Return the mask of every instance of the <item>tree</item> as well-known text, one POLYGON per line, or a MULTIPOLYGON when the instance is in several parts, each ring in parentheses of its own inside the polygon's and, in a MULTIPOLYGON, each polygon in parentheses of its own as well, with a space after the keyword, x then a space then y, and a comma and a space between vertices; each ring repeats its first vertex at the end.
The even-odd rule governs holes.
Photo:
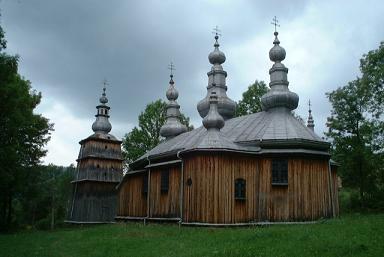
POLYGON ((379 208, 384 208, 384 175, 383 167, 384 163, 383 150, 383 137, 384 123, 382 114, 383 106, 384 53, 384 46, 381 42, 379 49, 371 51, 361 59, 360 66, 362 76, 350 82, 345 86, 331 92, 326 93, 332 105, 331 115, 328 119, 328 124, 329 130, 326 134, 332 143, 332 148, 333 158, 341 164, 340 173, 343 179, 343 184, 349 187, 358 189, 360 207, 379 208))
POLYGON ((23 78, 18 73, 18 57, 9 55, 5 53, 6 43, 3 30, 0 27, 0 136, 0 190, 1 194, 0 199, 0 230, 9 228, 14 218, 13 211, 13 204, 16 199, 22 197, 28 189, 29 181, 35 174, 30 172, 40 161, 40 159, 47 153, 43 148, 50 138, 50 131, 53 130, 53 125, 49 123, 47 119, 42 116, 33 112, 41 100, 41 94, 31 89, 31 83, 23 78))
POLYGON ((236 112, 236 117, 250 114, 262 111, 261 101, 261 97, 268 92, 268 89, 265 83, 266 82, 256 80, 253 84, 248 87, 247 91, 244 92, 242 96, 242 100, 239 101, 237 105, 236 112))
MULTIPOLYGON (((159 99, 158 101, 152 102, 146 106, 145 110, 139 115, 138 119, 139 123, 138 127, 134 127, 131 132, 127 133, 123 139, 123 154, 126 164, 133 162, 135 160, 144 154, 144 153, 153 148, 161 142, 162 138, 160 135, 160 129, 164 124, 166 120, 166 110, 167 104, 163 101, 159 99)), ((188 130, 193 130, 193 127, 189 125, 189 118, 181 114, 181 122, 187 126, 188 130)))

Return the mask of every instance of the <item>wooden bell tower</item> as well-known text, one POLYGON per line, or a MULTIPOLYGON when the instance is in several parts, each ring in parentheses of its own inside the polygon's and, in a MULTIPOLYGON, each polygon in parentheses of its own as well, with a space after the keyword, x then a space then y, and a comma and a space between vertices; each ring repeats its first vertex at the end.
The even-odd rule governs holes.
POLYGON ((108 102, 105 91, 106 82, 104 82, 103 94, 100 98, 100 103, 97 107, 96 121, 93 123, 92 128, 95 133, 87 138, 79 142, 81 146, 77 162, 77 170, 75 178, 72 182, 73 188, 73 195, 67 221, 73 223, 100 223, 113 222, 116 215, 117 192, 115 188, 122 178, 122 161, 121 144, 122 142, 109 133, 112 127, 108 119, 110 107, 106 105, 108 102))

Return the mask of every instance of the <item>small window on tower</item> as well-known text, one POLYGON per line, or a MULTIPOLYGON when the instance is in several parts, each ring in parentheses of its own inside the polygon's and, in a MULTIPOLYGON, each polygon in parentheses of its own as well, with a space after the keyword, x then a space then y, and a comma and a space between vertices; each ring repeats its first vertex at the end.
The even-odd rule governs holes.
POLYGON ((161 192, 163 193, 167 193, 169 188, 169 170, 163 170, 161 173, 161 192))
POLYGON ((108 115, 108 110, 105 110, 105 114, 108 115))
POLYGON ((245 200, 246 198, 246 180, 242 178, 239 178, 235 180, 235 200, 245 200))
POLYGON ((288 161, 286 160, 282 160, 274 159, 276 160, 272 160, 272 185, 279 185, 284 186, 288 185, 288 161))
POLYGON ((105 147, 106 150, 108 148, 106 144, 105 147))

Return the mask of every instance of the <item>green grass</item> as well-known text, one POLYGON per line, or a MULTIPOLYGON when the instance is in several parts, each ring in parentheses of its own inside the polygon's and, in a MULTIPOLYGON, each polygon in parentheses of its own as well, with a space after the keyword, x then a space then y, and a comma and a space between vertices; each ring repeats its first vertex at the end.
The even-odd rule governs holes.
POLYGON ((275 225, 262 227, 224 228, 179 227, 175 225, 155 224, 144 225, 140 223, 134 223, 90 226, 82 227, 78 226, 54 231, 33 231, 4 235, 0 235, 0 256, 25 256, 29 257, 38 256, 100 256, 104 257, 125 256, 131 257, 136 256, 384 256, 384 214, 370 214, 366 215, 352 214, 337 219, 329 220, 317 224, 303 225, 275 225))

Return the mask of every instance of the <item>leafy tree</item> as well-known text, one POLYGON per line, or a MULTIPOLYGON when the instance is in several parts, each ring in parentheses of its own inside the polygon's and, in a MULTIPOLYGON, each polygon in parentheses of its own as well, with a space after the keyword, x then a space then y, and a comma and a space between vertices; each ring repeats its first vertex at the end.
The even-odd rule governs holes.
POLYGON ((384 46, 381 42, 379 49, 371 51, 361 59, 360 66, 362 77, 350 82, 345 86, 331 92, 326 93, 332 105, 331 115, 328 119, 329 132, 325 134, 332 141, 333 150, 333 157, 341 164, 340 173, 343 179, 343 184, 350 187, 358 189, 360 207, 379 208, 384 208, 384 174, 383 167, 384 163, 383 148, 383 137, 384 123, 382 114, 383 104, 384 54, 384 46))
POLYGON ((15 212, 19 223, 23 225, 30 225, 39 229, 52 229, 57 225, 63 223, 67 212, 71 192, 70 181, 74 179, 75 167, 72 165, 68 167, 56 166, 52 164, 48 165, 38 166, 34 167, 34 175, 32 185, 28 186, 28 192, 21 198, 16 201, 18 204, 15 212))
POLYGON ((35 174, 31 173, 39 162, 46 152, 43 148, 50 138, 49 134, 53 127, 46 118, 33 112, 36 107, 40 102, 41 98, 41 94, 31 89, 30 82, 21 77, 18 73, 18 57, 9 55, 5 53, 6 43, 3 30, 0 27, 0 136, 0 164, 1 168, 0 173, 0 230, 9 228, 14 219, 13 206, 14 201, 24 195, 30 185, 29 181, 35 174))
POLYGON ((256 80, 254 84, 250 85, 247 90, 247 91, 244 92, 242 96, 242 100, 239 101, 237 105, 236 112, 236 117, 250 114, 262 111, 261 102, 261 98, 264 94, 268 92, 268 89, 265 83, 266 82, 256 80))
MULTIPOLYGON (((167 104, 163 101, 159 99, 158 101, 152 102, 146 106, 145 110, 139 115, 138 119, 139 123, 138 127, 134 127, 131 132, 127 133, 123 139, 123 154, 126 164, 127 164, 135 160, 144 154, 144 153, 153 148, 161 142, 162 138, 160 135, 160 129, 164 124, 166 120, 166 110, 167 104)), ((182 114, 181 121, 183 124, 187 126, 188 130, 192 130, 194 128, 189 125, 189 118, 182 114)))

